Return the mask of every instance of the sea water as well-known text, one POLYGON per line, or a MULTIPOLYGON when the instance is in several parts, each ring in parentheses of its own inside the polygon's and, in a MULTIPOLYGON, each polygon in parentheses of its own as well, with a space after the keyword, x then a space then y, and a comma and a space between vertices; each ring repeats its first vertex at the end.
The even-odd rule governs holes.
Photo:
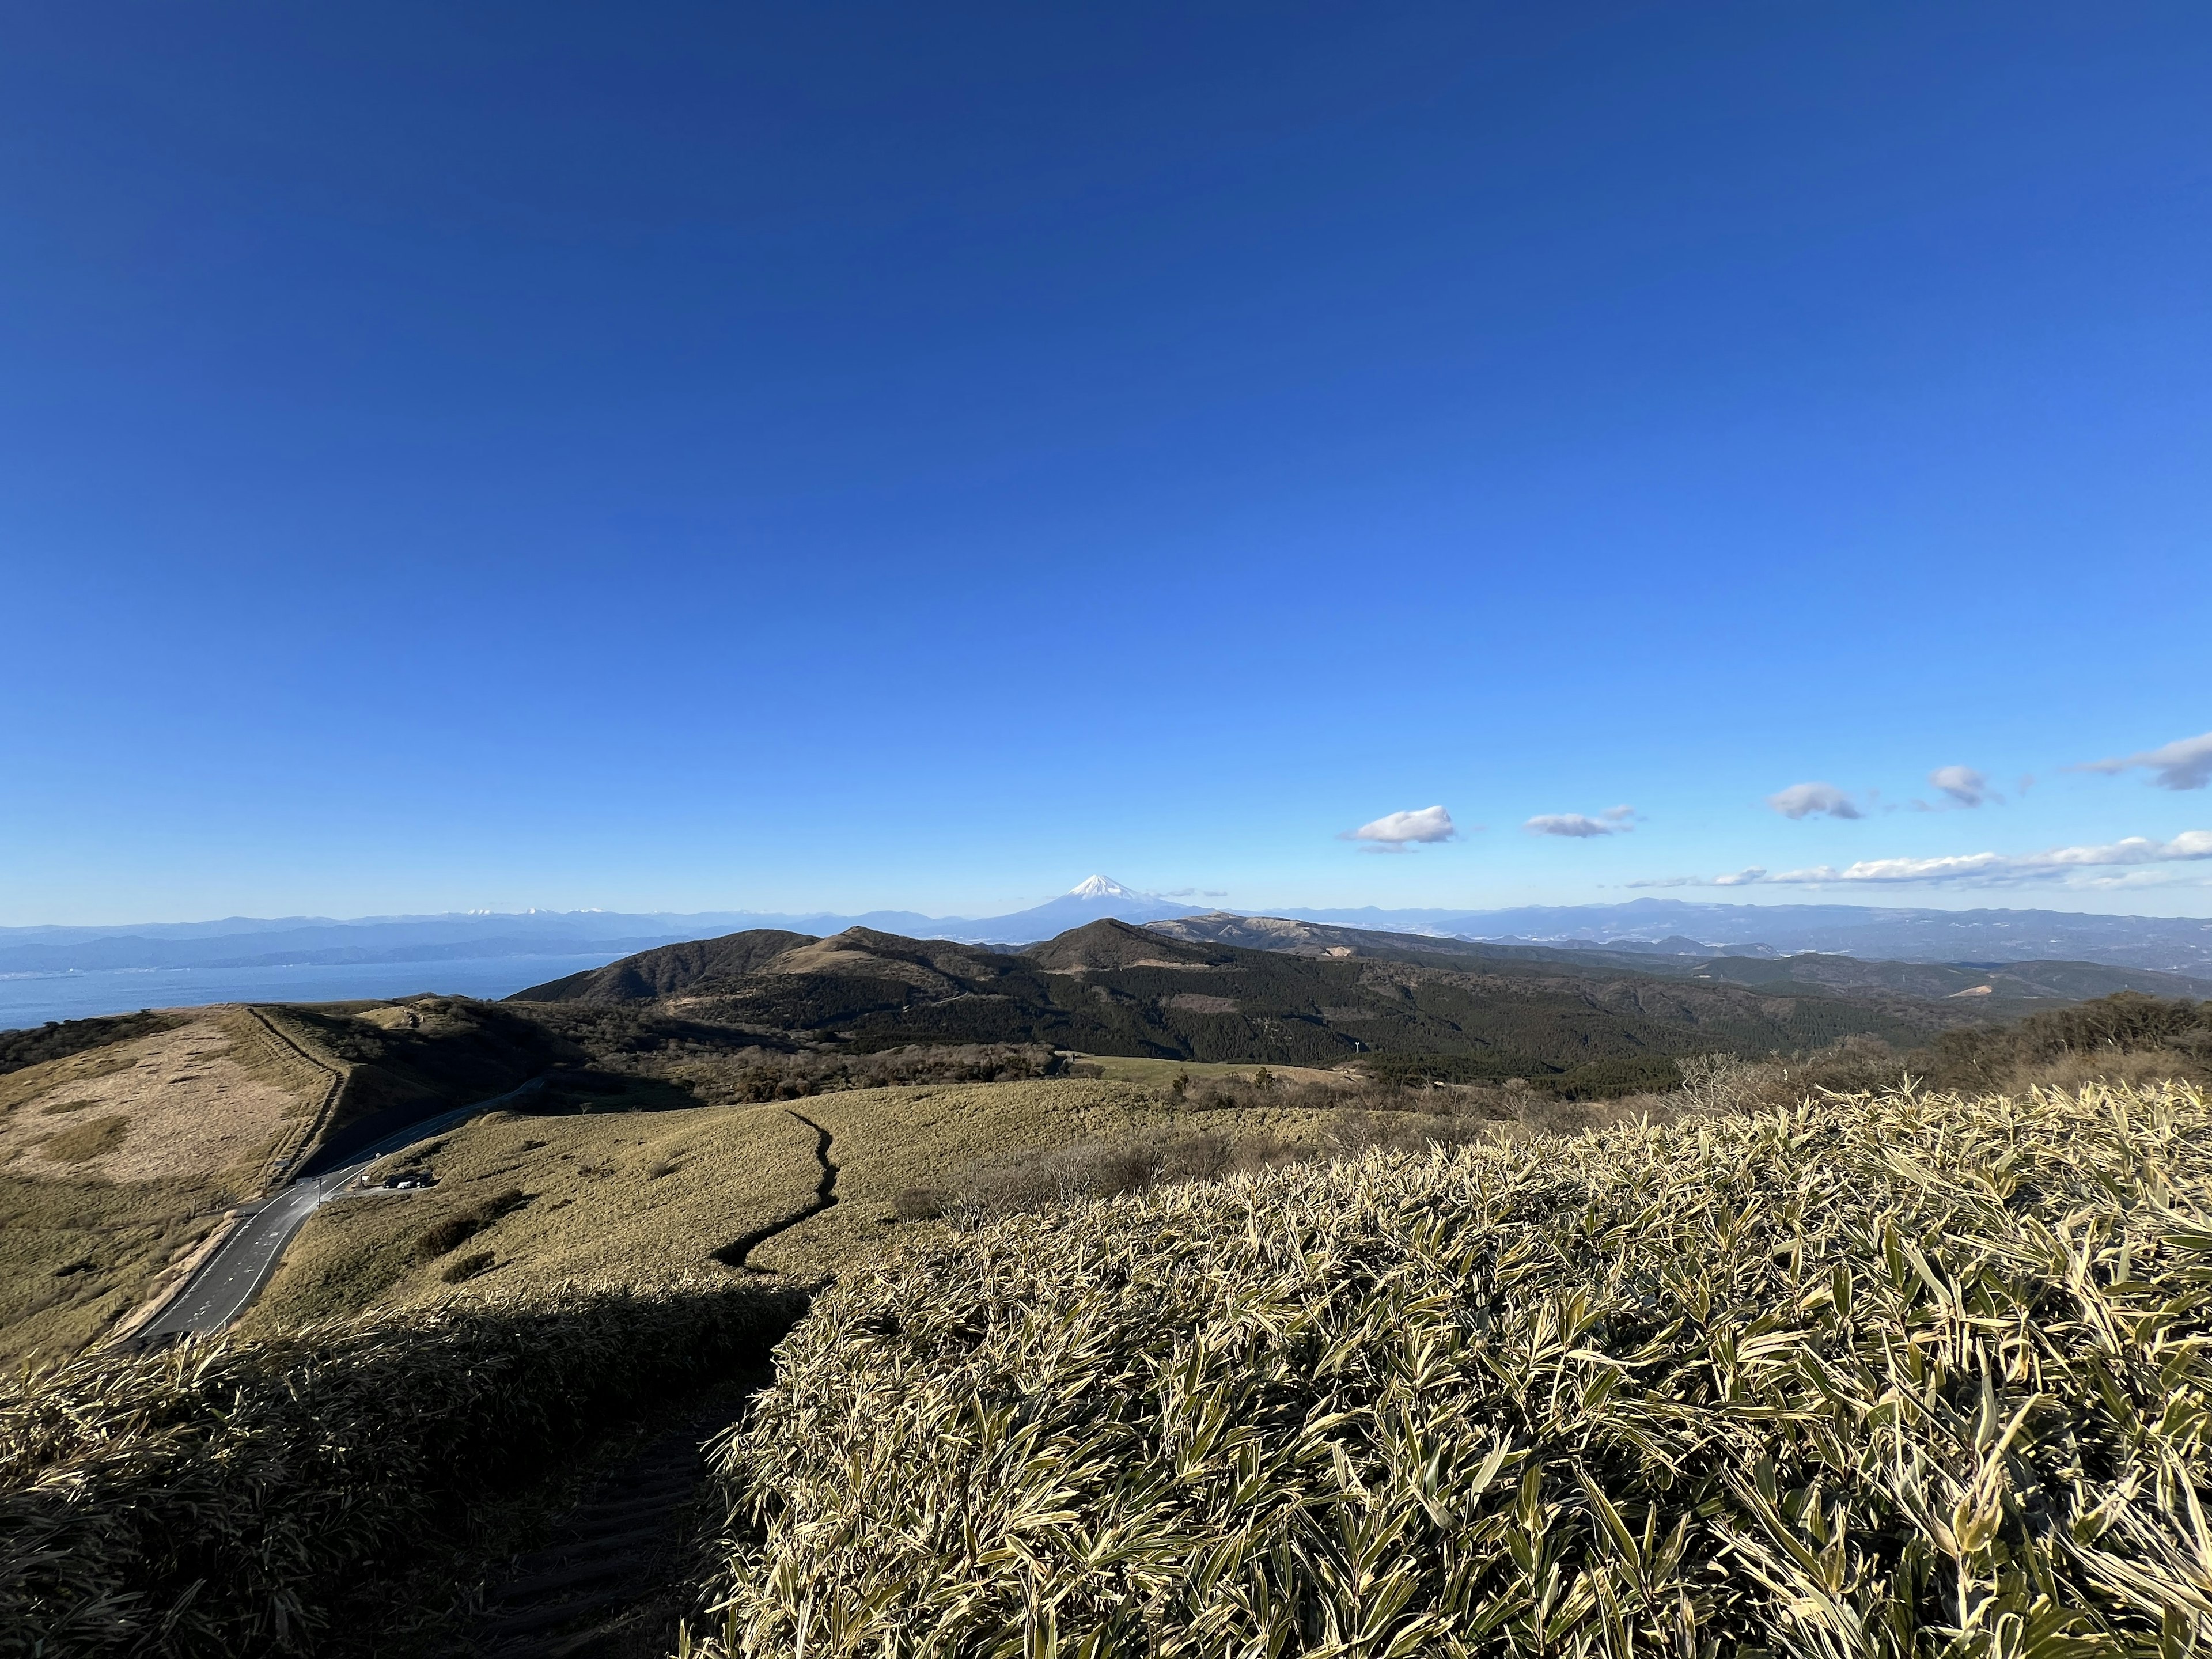
POLYGON ((0 1030, 40 1025, 46 1022, 155 1008, 193 1006, 222 1002, 305 1002, 394 998, 428 991, 491 1000, 617 959, 619 951, 403 963, 274 965, 243 968, 167 968, 0 975, 0 1030))

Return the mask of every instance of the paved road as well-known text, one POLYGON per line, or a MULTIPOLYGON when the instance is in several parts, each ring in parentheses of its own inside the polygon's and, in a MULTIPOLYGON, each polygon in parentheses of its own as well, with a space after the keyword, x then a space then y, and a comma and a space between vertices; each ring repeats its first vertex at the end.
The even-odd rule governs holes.
POLYGON ((134 1334, 133 1340, 143 1344, 170 1338, 217 1333, 240 1316, 271 1276, 289 1243, 314 1210, 342 1192, 368 1166, 380 1158, 456 1126, 475 1115, 501 1107, 539 1086, 535 1080, 509 1093, 419 1121, 374 1143, 342 1166, 289 1184, 266 1200, 239 1224, 161 1314, 134 1334))

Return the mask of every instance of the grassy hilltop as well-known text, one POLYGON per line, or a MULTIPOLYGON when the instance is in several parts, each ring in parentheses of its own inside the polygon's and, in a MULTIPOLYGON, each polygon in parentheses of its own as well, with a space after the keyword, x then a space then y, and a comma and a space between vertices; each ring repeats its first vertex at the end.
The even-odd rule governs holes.
POLYGON ((1371 1054, 1459 1080, 1519 1079, 1571 1098, 1673 1086, 1679 1058, 1717 1050, 1749 1055, 1799 1048, 1856 1035, 1906 1043, 1975 1017, 1966 1010, 1879 993, 1856 997, 1816 987, 1792 986, 1787 994, 1651 974, 1574 970, 1553 960, 1465 959, 1407 948, 1392 956, 1308 954, 1194 939, 1106 920, 1016 954, 860 929, 793 945, 793 934, 757 933, 665 948, 517 994, 514 1005, 635 1011, 774 1041, 830 1035, 858 1052, 938 1043, 1038 1044, 1091 1054, 1329 1067, 1371 1054))
POLYGON ((1671 1113, 1686 1077, 1703 1108, 1788 1104, 1813 1089, 1879 1090, 1908 1073, 1937 1087, 1982 1091, 2047 1083, 2212 1077, 2212 1006, 2123 995, 1996 1029, 1972 1020, 1980 1006, 1763 993, 1647 976, 1565 978, 1550 961, 1480 974, 1429 960, 1425 944, 1299 927, 1283 949, 1250 949, 1103 922, 1017 956, 858 932, 824 940, 759 932, 650 952, 500 1005, 428 995, 390 1002, 199 1010, 74 1023, 0 1038, 0 1359, 76 1352, 186 1273, 224 1212, 331 1144, 534 1081, 520 1130, 476 1125, 447 1138, 440 1188, 410 1200, 349 1200, 312 1221, 255 1317, 260 1328, 395 1299, 427 1304, 479 1277, 474 1295, 554 1273, 608 1282, 655 1266, 714 1264, 732 1243, 807 1210, 823 1173, 811 1141, 828 1132, 842 1169, 838 1204, 763 1243, 744 1264, 815 1274, 884 1239, 889 1212, 1016 1191, 1107 1191, 1152 1166, 1190 1175, 1387 1141, 1586 1126, 1624 1112, 1671 1113), (1216 1085, 1263 1061, 1289 1089, 1264 1096, 1216 1085), (458 1256, 412 1241, 447 1222, 478 1238, 458 1256), (805 1100, 817 1127, 749 1107, 805 1100), (1414 957, 1332 957, 1331 949, 1402 949, 1414 957), (1279 1057, 1317 1049, 1328 1066, 1287 1066, 1279 1057), (648 1248, 650 1216, 682 1233, 648 1248), (493 1215, 476 1212, 513 1188, 522 1197, 493 1215))
POLYGON ((485 1520, 553 1504, 580 1450, 702 1389, 747 1387, 792 1321, 778 1384, 726 1459, 727 1559, 695 1604, 720 1603, 713 1641, 749 1652, 1407 1653, 1671 1650, 2179 1657, 2212 1642, 2196 1510, 2205 1500, 2212 1006, 2125 994, 1995 1026, 1940 1007, 1639 978, 1257 950, 1105 925, 1017 957, 875 937, 736 936, 493 1006, 457 999, 176 1012, 0 1035, 0 1352, 40 1361, 0 1398, 0 1654, 441 1653, 481 1579, 485 1520), (509 1092, 532 1090, 386 1163, 434 1176, 428 1189, 350 1195, 317 1212, 238 1332, 165 1355, 95 1346, 186 1265, 223 1206, 384 1123, 509 1092), (1381 1032, 1348 1066, 1199 1058, 1294 1025, 1316 1043, 1381 1032))

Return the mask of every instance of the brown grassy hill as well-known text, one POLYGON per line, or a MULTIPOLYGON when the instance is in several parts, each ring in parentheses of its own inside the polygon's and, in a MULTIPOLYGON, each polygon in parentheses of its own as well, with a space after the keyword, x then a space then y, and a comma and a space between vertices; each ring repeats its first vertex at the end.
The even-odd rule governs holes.
POLYGON ((836 935, 799 945, 761 964, 763 974, 796 977, 815 975, 891 980, 942 994, 996 978, 1006 969, 1007 956, 984 947, 940 940, 919 940, 857 926, 836 935))
POLYGON ((211 1007, 58 1024, 15 1036, 0 1073, 0 1360, 62 1357, 96 1340, 183 1272, 225 1211, 299 1168, 317 1151, 459 1104, 492 1097, 586 1054, 544 1024, 495 1006, 434 996, 396 1003, 211 1007))
POLYGON ((62 1358, 98 1338, 187 1261, 228 1207, 258 1189, 308 1129, 326 1094, 327 1076, 301 1064, 248 1009, 220 1006, 168 1016, 62 1023, 36 1033, 35 1057, 0 1076, 0 1361, 62 1358))
POLYGON ((519 992, 513 1000, 544 1002, 626 1003, 672 994, 703 980, 752 971, 793 948, 813 943, 816 936, 761 928, 706 940, 690 941, 644 951, 596 969, 589 969, 519 992))
MULTIPOLYGON (((1181 1137, 1261 1135, 1321 1148, 1356 1115, 1310 1103, 1237 1110, 1180 1106, 1163 1091, 1108 1080, 1065 1078, 951 1087, 852 1090, 793 1103, 702 1107, 657 1112, 552 1115, 527 1109, 491 1115, 410 1152, 403 1161, 437 1177, 434 1188, 352 1197, 317 1212, 246 1323, 262 1333, 380 1303, 427 1307, 453 1300, 551 1291, 562 1284, 652 1283, 681 1273, 777 1273, 802 1280, 853 1267, 886 1243, 930 1230, 933 1216, 902 1216, 900 1199, 911 1190, 957 1188, 967 1173, 1031 1154, 1102 1145, 1142 1153, 1181 1137), (826 1166, 834 1204, 817 1203, 826 1166)), ((1085 1172, 1072 1164, 1058 1172, 1074 1182, 1085 1172)))
MULTIPOLYGON (((1749 1054, 1788 1051, 1859 1034, 1906 1042, 1972 1018, 1967 1010, 1899 1000, 1876 1005, 1797 987, 1784 996, 1675 976, 1565 971, 1554 965, 1304 955, 1178 939, 1160 931, 1102 920, 1018 954, 856 929, 788 949, 747 971, 684 976, 672 946, 633 960, 638 983, 673 988, 629 1006, 692 1021, 817 1043, 832 1039, 861 1053, 926 1044, 1036 1044, 1103 1055, 1329 1066, 1370 1054, 1449 1060, 1435 1074, 1473 1080, 1519 1078, 1570 1094, 1613 1093, 1672 1085, 1676 1057, 1716 1051, 1749 1054)), ((575 1006, 574 997, 538 1003, 543 1012, 575 1006)))
POLYGON ((1033 947, 1023 954, 1046 970, 1058 972, 1166 967, 1234 966, 1237 956, 1227 942, 1185 939, 1166 931, 1135 927, 1113 921, 1105 921, 1073 930, 1033 947))

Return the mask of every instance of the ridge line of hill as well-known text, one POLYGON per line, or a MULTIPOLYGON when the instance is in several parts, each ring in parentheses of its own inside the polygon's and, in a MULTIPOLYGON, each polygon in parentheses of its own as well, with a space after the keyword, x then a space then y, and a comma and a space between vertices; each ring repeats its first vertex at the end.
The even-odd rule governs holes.
POLYGON ((659 949, 516 994, 509 1001, 584 1017, 684 1023, 769 1047, 865 1054, 915 1045, 1027 1044, 1104 1056, 1332 1066, 1370 1056, 1385 1066, 1420 1056, 1427 1070, 1466 1081, 1524 1080, 1581 1095, 1674 1086, 1680 1060, 1696 1054, 1784 1054, 1856 1036, 1911 1048, 1941 1031, 2130 988, 2170 994, 2197 981, 2087 964, 2032 964, 2030 972, 1861 963, 1850 958, 1669 958, 1480 944, 1218 915, 1138 926, 1100 920, 1018 952, 855 927, 825 938, 763 929, 659 949))

